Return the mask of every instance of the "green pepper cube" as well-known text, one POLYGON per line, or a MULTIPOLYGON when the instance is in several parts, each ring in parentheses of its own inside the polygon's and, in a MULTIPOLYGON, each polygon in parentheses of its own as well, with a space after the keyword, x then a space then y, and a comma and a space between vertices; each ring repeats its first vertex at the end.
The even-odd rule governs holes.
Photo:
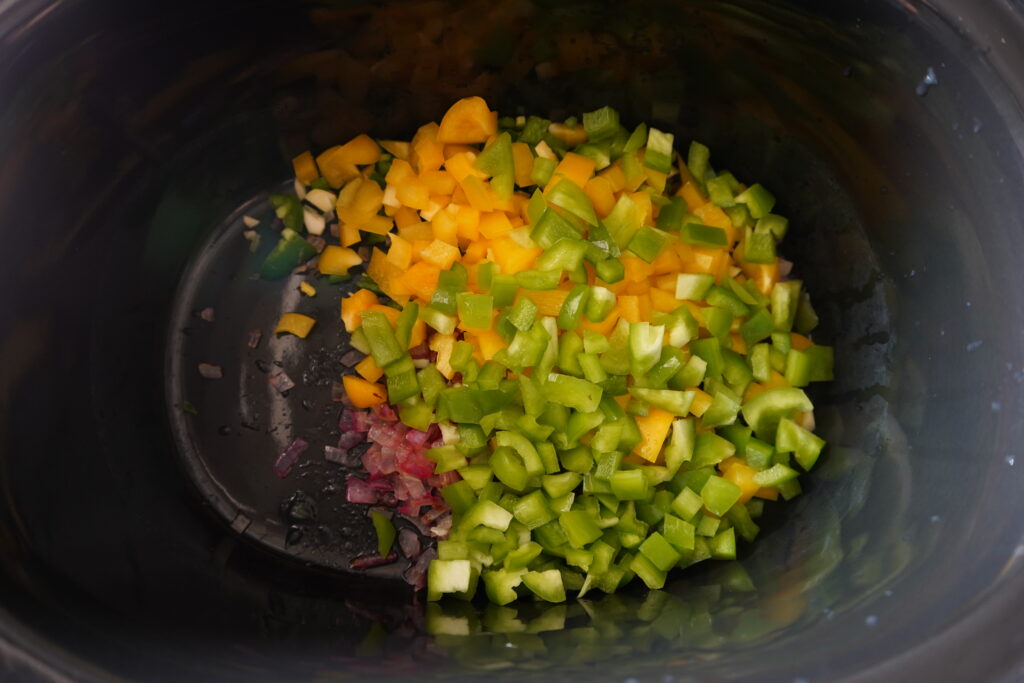
POLYGON ((605 106, 591 112, 583 112, 582 121, 588 140, 594 141, 613 137, 620 129, 620 118, 618 112, 610 106, 605 106))
POLYGON ((611 492, 620 500, 646 500, 650 495, 650 485, 642 471, 636 469, 632 470, 622 470, 614 472, 610 478, 611 492))
POLYGON ((512 449, 507 447, 503 448, 498 447, 491 455, 489 462, 495 477, 502 483, 514 490, 519 491, 525 490, 530 476, 527 472, 521 460, 512 449))
POLYGON ((784 484, 795 481, 798 475, 796 471, 784 464, 778 463, 765 470, 754 473, 754 480, 759 486, 766 487, 778 487, 784 484))
POLYGON ((362 329, 374 360, 378 367, 383 368, 406 355, 405 351, 399 344, 389 321, 385 314, 379 311, 362 311, 360 315, 362 329))
POLYGON ((490 500, 479 500, 464 515, 462 521, 463 528, 471 529, 477 526, 483 526, 505 532, 513 518, 512 513, 490 500))
POLYGON ((675 548, 680 551, 693 550, 695 539, 695 528, 693 524, 672 514, 666 514, 662 523, 662 532, 666 540, 675 548))
POLYGON ((572 271, 581 266, 588 243, 582 239, 562 238, 555 243, 537 258, 534 267, 541 271, 559 271, 563 270, 572 271))
POLYGON ((672 158, 674 139, 674 134, 666 133, 654 128, 650 128, 645 149, 643 162, 646 167, 662 173, 670 173, 672 169, 672 158))
POLYGON ((559 498, 575 490, 582 481, 582 475, 574 472, 563 472, 561 473, 549 474, 542 476, 542 486, 544 490, 551 499, 559 498))
POLYGON ((498 605, 509 604, 517 599, 517 594, 515 590, 522 582, 523 571, 511 571, 501 569, 485 571, 482 575, 486 594, 491 603, 498 605))
POLYGON ((664 389, 646 389, 634 386, 629 389, 630 393, 639 400, 677 416, 683 417, 688 415, 693 401, 696 395, 695 391, 683 391, 664 389))
POLYGON ((737 450, 734 445, 712 431, 699 433, 695 438, 694 455, 692 461, 692 467, 699 468, 714 465, 734 455, 737 450))
POLYGON ((742 494, 741 489, 731 481, 717 476, 711 476, 701 490, 701 496, 705 508, 716 515, 722 516, 738 501, 742 494))
POLYGON ((467 329, 480 330, 490 329, 493 310, 493 297, 489 294, 477 294, 462 292, 457 295, 457 307, 459 317, 467 329))
POLYGON ((530 235, 532 240, 543 249, 549 249, 562 239, 580 239, 581 233, 569 221, 551 208, 546 208, 539 218, 533 225, 530 235))
POLYGON ((709 543, 711 555, 714 559, 729 560, 734 560, 736 557, 736 549, 735 530, 731 527, 718 533, 709 543))
POLYGON ((596 225, 598 221, 591 200, 577 184, 568 178, 563 178, 544 194, 548 203, 563 209, 581 219, 589 225, 596 225))
POLYGON ((557 325, 559 329, 568 330, 575 330, 579 326, 591 293, 592 288, 584 284, 576 284, 564 300, 557 317, 557 325))
POLYGON ((709 167, 710 151, 708 147, 697 141, 692 141, 688 150, 687 161, 687 167, 690 172, 699 183, 703 183, 709 167))
POLYGON ((377 536, 378 548, 378 554, 381 558, 387 556, 390 552, 396 536, 396 531, 389 515, 377 510, 370 510, 370 516, 377 536))
POLYGON ((601 530, 589 514, 581 510, 572 510, 561 513, 558 521, 570 545, 575 548, 582 548, 600 538, 602 534, 601 530))
POLYGON ((511 551, 505 558, 503 564, 505 569, 510 570, 525 569, 527 565, 539 556, 542 551, 542 547, 538 544, 531 541, 511 551))
POLYGON ((548 381, 542 386, 541 391, 547 401, 575 409, 582 412, 592 412, 598 409, 602 395, 602 388, 596 384, 577 378, 562 374, 550 373, 548 377, 548 381))
POLYGON ((642 553, 637 553, 631 560, 629 567, 644 583, 650 590, 659 590, 663 588, 667 577, 667 573, 659 569, 642 553))
POLYGON ((519 297, 512 308, 508 313, 507 320, 517 329, 523 331, 528 331, 533 325, 536 319, 538 309, 535 303, 529 297, 519 297))
MULTIPOLYGON (((613 240, 619 249, 625 249, 636 233, 641 227, 643 218, 639 207, 627 194, 623 193, 610 213, 605 218, 603 222, 613 240)), ((607 283, 612 281, 602 277, 607 283)))
POLYGON ((539 186, 544 186, 549 182, 558 164, 557 160, 538 156, 533 159, 533 164, 531 169, 530 178, 531 182, 539 186))
POLYGON ((746 205, 752 217, 756 219, 760 219, 768 215, 774 206, 776 201, 775 197, 759 183, 751 186, 735 197, 735 201, 746 205))
POLYGON ((766 391, 746 402, 742 407, 741 412, 748 425, 752 427, 758 438, 774 441, 779 421, 784 418, 791 418, 796 412, 808 412, 813 410, 813 405, 806 395, 801 389, 790 387, 782 387, 766 391))
POLYGON ((713 248, 723 248, 729 246, 729 239, 724 229, 695 222, 687 222, 680 231, 680 239, 686 243, 695 246, 713 248))
POLYGON ((684 520, 688 521, 693 519, 700 510, 703 505, 703 499, 689 487, 684 487, 672 502, 670 506, 671 511, 684 520))
POLYGON ((540 599, 553 603, 564 602, 566 597, 562 576, 558 569, 550 569, 545 571, 530 571, 523 575, 522 580, 523 584, 540 599))
POLYGON ((645 556, 657 569, 664 572, 672 568, 681 558, 680 554, 659 532, 653 532, 647 538, 639 547, 639 552, 645 556))
POLYGON ((585 300, 584 313, 588 320, 595 323, 604 321, 615 305, 617 298, 615 294, 606 288, 599 286, 590 286, 588 295, 585 300))
POLYGON ((710 274, 701 274, 681 273, 677 275, 675 298, 681 300, 702 301, 713 285, 715 280, 714 276, 710 274))
POLYGON ((555 517, 549 507, 544 493, 538 490, 521 497, 514 506, 513 512, 515 519, 531 530, 552 521, 555 517))
POLYGON ((428 587, 428 599, 439 599, 442 594, 464 592, 469 589, 472 571, 470 560, 445 560, 435 559, 429 564, 427 581, 428 587))
POLYGON ((664 453, 666 467, 670 475, 674 475, 684 463, 691 460, 694 453, 696 438, 695 422, 693 418, 674 419, 669 441, 664 453))
POLYGON ((671 238, 669 234, 650 226, 642 226, 633 236, 627 246, 630 251, 648 263, 654 261, 671 238))

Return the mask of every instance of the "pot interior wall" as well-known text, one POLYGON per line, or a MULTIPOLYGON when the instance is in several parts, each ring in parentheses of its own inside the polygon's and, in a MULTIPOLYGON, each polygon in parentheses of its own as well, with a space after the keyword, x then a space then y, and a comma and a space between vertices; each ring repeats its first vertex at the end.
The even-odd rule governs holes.
MULTIPOLYGON (((86 676, 274 679, 374 675, 537 675, 748 677, 821 680, 859 673, 944 631, 1021 573, 1013 555, 1022 536, 1021 467, 1013 450, 1020 439, 1022 284, 1019 253, 1023 214, 1020 111, 982 60, 930 11, 895 8, 885 3, 652 2, 630 4, 442 2, 262 4, 139 3, 129 8, 79 2, 57 8, 30 27, 9 11, 0 27, 0 47, 13 55, 0 74, 0 210, 7 248, 0 253, 0 390, 1 582, 9 639, 86 676), (201 501, 176 459, 164 399, 164 357, 169 311, 187 262, 233 209, 285 179, 293 153, 323 148, 365 131, 381 137, 403 137, 466 94, 481 94, 502 112, 561 116, 611 103, 629 124, 645 120, 711 146, 716 164, 769 186, 792 223, 783 253, 796 262, 822 317, 821 337, 836 345, 837 380, 814 394, 829 451, 798 501, 768 517, 762 537, 734 564, 685 572, 670 583, 666 619, 645 622, 658 606, 642 592, 546 612, 530 605, 515 616, 532 636, 485 636, 506 615, 473 606, 445 607, 449 623, 477 632, 472 637, 427 637, 422 607, 393 582, 311 571, 241 542, 201 501)), ((252 466, 269 471, 274 451, 252 453, 252 466)))

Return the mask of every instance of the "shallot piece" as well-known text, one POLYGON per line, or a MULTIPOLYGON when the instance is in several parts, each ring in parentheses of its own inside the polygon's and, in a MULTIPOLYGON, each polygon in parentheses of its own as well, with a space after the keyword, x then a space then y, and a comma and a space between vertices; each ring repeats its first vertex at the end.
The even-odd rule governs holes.
POLYGON ((269 383, 278 391, 283 394, 284 393, 295 387, 295 384, 287 374, 282 371, 271 375, 268 379, 269 383))
POLYGON ((352 475, 347 478, 347 489, 346 498, 348 502, 353 503, 376 504, 378 501, 378 493, 370 485, 368 481, 352 475))
POLYGON ((427 571, 432 560, 437 558, 437 552, 435 548, 428 548, 419 557, 414 564, 403 573, 403 577, 405 581, 418 590, 425 588, 427 571))
POLYGON ((221 366, 207 363, 198 363, 198 372, 203 378, 210 379, 221 379, 223 376, 223 372, 221 366))
POLYGON ((263 332, 259 329, 252 329, 248 334, 247 346, 252 349, 257 348, 261 340, 263 332))
POLYGON ((309 443, 300 437, 296 437, 279 455, 273 464, 273 473, 280 478, 287 477, 300 455, 309 448, 309 443))
POLYGON ((403 555, 411 561, 415 561, 422 552, 421 543, 419 536, 416 532, 408 528, 404 528, 399 532, 398 539, 398 543, 403 555))
POLYGON ((324 456, 325 460, 338 464, 346 464, 347 456, 348 454, 346 450, 325 444, 324 449, 324 456))
POLYGON ((394 563, 398 558, 397 553, 392 552, 382 558, 380 555, 368 555, 355 558, 349 562, 352 569, 361 570, 383 565, 394 563))
POLYGON ((317 253, 321 253, 324 249, 326 245, 326 240, 318 235, 307 235, 306 240, 309 243, 315 248, 317 253))
POLYGON ((354 366, 362 360, 366 355, 356 349, 352 349, 340 357, 339 362, 346 367, 350 368, 354 366))
POLYGON ((331 383, 330 396, 332 402, 342 402, 345 398, 347 394, 342 383, 336 381, 331 383))
POLYGON ((206 307, 199 312, 199 317, 203 320, 210 323, 215 322, 216 317, 215 314, 215 309, 212 307, 206 307))

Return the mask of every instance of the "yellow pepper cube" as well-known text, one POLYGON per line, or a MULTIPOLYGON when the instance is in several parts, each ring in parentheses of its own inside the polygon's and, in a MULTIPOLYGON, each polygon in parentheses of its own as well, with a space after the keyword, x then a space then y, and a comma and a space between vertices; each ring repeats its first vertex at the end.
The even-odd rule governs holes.
POLYGON ((332 245, 328 245, 320 255, 318 262, 318 268, 321 274, 328 275, 347 275, 350 268, 362 263, 362 259, 353 249, 332 245))
POLYGON ((420 256, 423 261, 434 265, 443 270, 449 269, 455 261, 459 260, 461 254, 458 248, 440 240, 436 239, 420 252, 420 256))
POLYGON ((317 291, 310 283, 303 281, 299 286, 301 293, 307 296, 312 297, 316 295, 317 291))
POLYGON ((288 333, 301 338, 306 338, 316 322, 314 318, 302 314, 294 313, 286 313, 281 316, 275 329, 275 334, 284 333, 288 333))

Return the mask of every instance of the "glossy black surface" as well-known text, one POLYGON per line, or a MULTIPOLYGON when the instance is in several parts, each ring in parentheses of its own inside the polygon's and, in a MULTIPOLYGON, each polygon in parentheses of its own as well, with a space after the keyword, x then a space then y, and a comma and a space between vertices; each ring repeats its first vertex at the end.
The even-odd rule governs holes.
MULTIPOLYGON (((1020 58, 1024 31, 1013 4, 942 2, 936 11, 915 3, 642 3, 632 6, 563 3, 229 4, 74 2, 22 2, 0 9, 0 284, 0 593, 7 668, 44 677, 259 680, 391 676, 548 677, 673 680, 973 680, 1021 676, 1019 613, 1024 608, 1021 398, 1024 379, 1021 249, 1024 224, 1020 58), (649 120, 711 145, 716 164, 771 187, 793 226, 785 247, 811 289, 839 358, 836 382, 818 393, 820 426, 833 446, 800 501, 781 512, 737 566, 683 573, 670 587, 669 608, 639 593, 543 613, 528 605, 515 615, 448 607, 449 623, 478 632, 517 622, 541 635, 456 638, 425 636, 422 609, 394 582, 306 569, 237 537, 196 491, 175 453, 165 397, 165 366, 172 308, 187 262, 235 209, 284 180, 292 153, 339 142, 359 132, 398 138, 466 94, 481 94, 501 110, 563 115, 610 102, 630 121, 649 120), (930 68, 937 84, 921 86, 930 68)), ((268 471, 278 445, 267 433, 265 449, 253 438, 252 466, 268 471)), ((272 314, 242 309, 217 312, 245 319, 272 314)))

